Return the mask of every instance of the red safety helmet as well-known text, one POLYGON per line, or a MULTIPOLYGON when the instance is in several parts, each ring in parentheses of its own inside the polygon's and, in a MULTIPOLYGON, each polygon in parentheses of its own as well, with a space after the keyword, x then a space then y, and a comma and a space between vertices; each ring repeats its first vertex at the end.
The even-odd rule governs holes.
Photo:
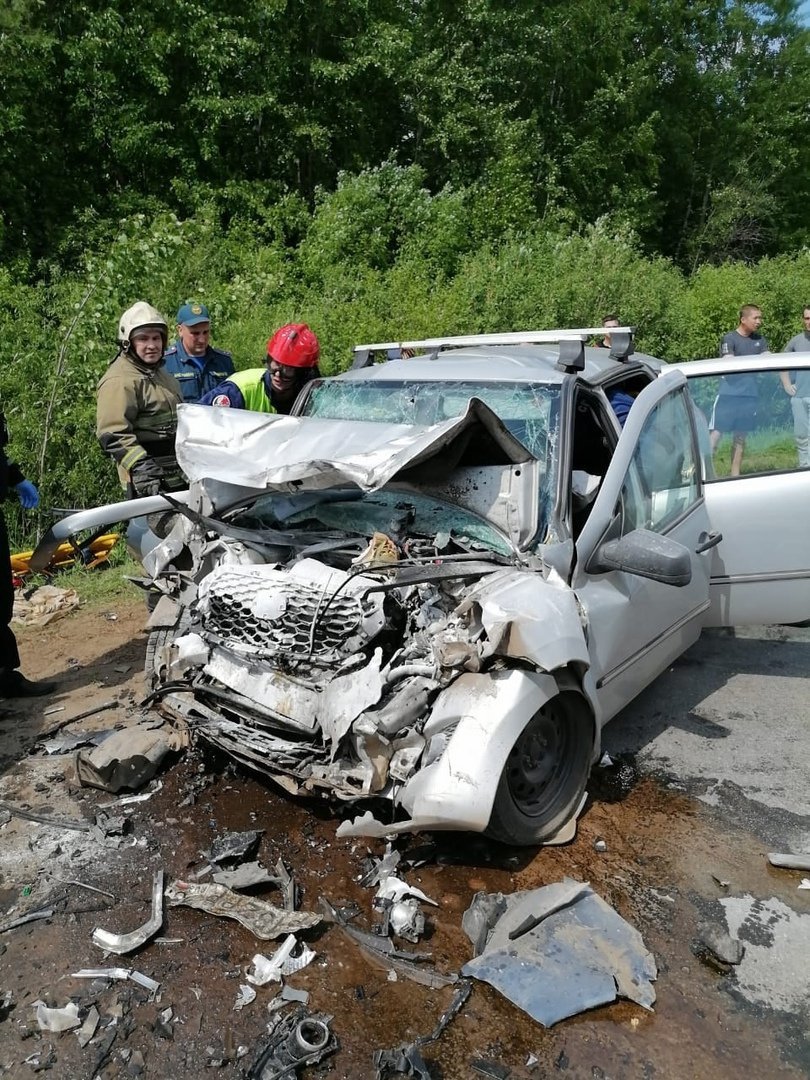
POLYGON ((314 368, 319 360, 320 348, 318 338, 306 323, 300 324, 288 324, 279 328, 267 342, 267 357, 282 365, 299 368, 314 368))

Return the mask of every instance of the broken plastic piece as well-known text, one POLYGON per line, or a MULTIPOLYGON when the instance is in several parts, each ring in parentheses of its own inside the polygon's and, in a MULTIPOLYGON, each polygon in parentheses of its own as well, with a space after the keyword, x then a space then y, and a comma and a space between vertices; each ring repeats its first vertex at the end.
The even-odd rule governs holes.
POLYGON ((75 1032, 80 1045, 82 1048, 86 1047, 95 1034, 100 1018, 96 1005, 92 1005, 81 1027, 75 1032))
POLYGON ((152 901, 152 913, 150 919, 140 927, 126 934, 115 934, 100 928, 93 929, 92 940, 95 945, 109 952, 121 955, 131 952, 145 944, 150 938, 157 934, 163 924, 163 896, 164 874, 162 869, 156 871, 153 882, 152 901))
POLYGON ((321 921, 321 915, 310 912, 283 911, 258 898, 236 893, 221 884, 195 884, 177 880, 166 889, 165 896, 171 906, 184 905, 216 915, 236 919, 262 941, 310 928, 321 921))
POLYGON ((34 1003, 36 1007, 36 1018, 40 1029, 52 1032, 62 1032, 80 1026, 81 1022, 78 1016, 79 1009, 77 1004, 72 1001, 62 1008, 49 1008, 41 1000, 34 1003))
POLYGON ((537 906, 525 920, 511 931, 508 936, 510 941, 515 940, 536 926, 554 912, 561 910, 577 900, 589 889, 588 884, 575 882, 563 889, 553 898, 549 897, 547 903, 538 898, 537 906))
POLYGON ((395 902, 407 897, 414 897, 434 906, 438 906, 437 902, 428 897, 421 889, 411 886, 406 882, 390 874, 380 883, 376 896, 380 898, 390 899, 395 902))
POLYGON ((284 985, 279 995, 281 1000, 287 1002, 296 1002, 305 1005, 309 1002, 309 994, 306 990, 284 985))
POLYGON ((247 978, 249 982, 260 986, 272 981, 280 982, 282 977, 293 974, 307 966, 315 957, 315 952, 304 946, 299 956, 293 958, 292 953, 298 943, 295 936, 290 934, 271 958, 256 953, 252 960, 253 970, 247 972, 247 978))
POLYGON ((506 909, 492 930, 483 953, 466 964, 461 972, 487 982, 544 1026, 549 1026, 564 1018, 623 996, 650 1010, 656 998, 652 984, 657 974, 654 958, 645 947, 641 935, 589 887, 569 880, 506 898, 506 909), (542 912, 542 920, 515 940, 509 940, 513 931, 542 912), (572 887, 582 889, 578 897, 571 902, 572 887), (559 906, 567 898, 566 906, 559 906))
POLYGON ((239 991, 236 1001, 233 1007, 234 1011, 240 1011, 245 1006, 253 1002, 257 996, 255 990, 250 985, 244 984, 240 984, 239 991))

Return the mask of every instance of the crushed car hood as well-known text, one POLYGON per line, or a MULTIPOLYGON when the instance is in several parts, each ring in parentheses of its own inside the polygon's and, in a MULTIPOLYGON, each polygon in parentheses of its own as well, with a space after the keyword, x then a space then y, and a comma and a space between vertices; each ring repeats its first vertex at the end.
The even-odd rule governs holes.
POLYGON ((320 490, 350 484, 368 492, 381 487, 396 476, 431 461, 433 471, 438 463, 445 474, 462 465, 510 465, 531 462, 532 456, 483 402, 472 398, 463 415, 431 426, 401 425, 262 414, 241 410, 214 409, 205 406, 181 405, 178 410, 177 458, 189 481, 215 480, 250 489, 320 490))

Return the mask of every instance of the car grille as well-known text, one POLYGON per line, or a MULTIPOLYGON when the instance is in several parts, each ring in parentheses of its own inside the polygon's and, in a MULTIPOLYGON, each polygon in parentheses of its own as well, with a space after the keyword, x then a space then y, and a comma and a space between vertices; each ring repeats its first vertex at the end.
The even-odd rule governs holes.
POLYGON ((219 572, 208 590, 204 629, 226 643, 239 644, 268 656, 282 655, 289 661, 312 659, 330 663, 354 652, 367 642, 368 636, 363 630, 364 619, 374 613, 376 606, 372 601, 364 607, 358 597, 317 586, 295 580, 280 572, 274 581, 237 572, 219 572))

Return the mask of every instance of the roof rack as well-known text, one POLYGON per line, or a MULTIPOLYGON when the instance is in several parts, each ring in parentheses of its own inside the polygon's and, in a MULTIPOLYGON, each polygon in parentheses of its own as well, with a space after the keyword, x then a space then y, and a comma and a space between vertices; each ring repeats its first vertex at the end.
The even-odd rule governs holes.
POLYGON ((354 347, 353 352, 374 352, 408 348, 437 349, 448 347, 557 343, 564 340, 583 340, 596 336, 613 335, 621 333, 635 334, 635 327, 600 327, 568 328, 538 331, 525 331, 472 335, 437 337, 419 340, 396 341, 358 345, 354 347))

